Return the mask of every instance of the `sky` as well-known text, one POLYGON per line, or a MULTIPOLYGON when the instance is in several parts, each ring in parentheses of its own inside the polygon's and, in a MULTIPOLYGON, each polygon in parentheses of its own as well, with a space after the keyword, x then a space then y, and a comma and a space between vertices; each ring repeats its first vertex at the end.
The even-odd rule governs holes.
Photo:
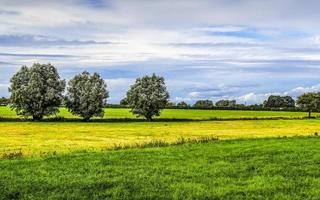
POLYGON ((31 66, 35 62, 50 63, 56 66, 62 78, 68 80, 81 71, 98 72, 106 82, 110 95, 108 103, 117 103, 124 97, 129 87, 138 77, 155 73, 164 77, 172 102, 186 101, 191 104, 200 99, 210 99, 214 101, 221 99, 235 99, 239 103, 251 104, 262 103, 270 94, 297 96, 307 92, 320 92, 320 11, 320 0, 270 0, 266 1, 252 0, 95 0, 57 0, 53 1, 33 0, 0 0, 0 96, 9 96, 10 77, 23 65, 31 66))

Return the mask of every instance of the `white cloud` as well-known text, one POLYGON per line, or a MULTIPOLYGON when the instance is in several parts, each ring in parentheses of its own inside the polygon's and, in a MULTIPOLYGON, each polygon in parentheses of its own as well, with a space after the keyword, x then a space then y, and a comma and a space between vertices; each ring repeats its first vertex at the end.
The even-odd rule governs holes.
POLYGON ((8 88, 9 87, 9 83, 0 83, 0 88, 8 88))
POLYGON ((296 97, 305 93, 314 92, 320 92, 320 84, 316 84, 318 85, 314 85, 309 87, 298 87, 290 90, 283 93, 284 95, 288 95, 296 97))
POLYGON ((264 93, 260 93, 258 94, 254 93, 250 93, 237 97, 235 97, 236 100, 241 103, 246 103, 250 104, 261 103, 265 100, 271 95, 275 95, 286 96, 286 95, 296 98, 301 95, 305 93, 314 92, 320 92, 320 84, 319 84, 308 87, 297 87, 287 91, 283 92, 264 93))
POLYGON ((201 93, 199 92, 191 92, 187 95, 193 98, 197 98, 200 97, 201 93))
POLYGON ((124 78, 116 78, 114 79, 105 79, 105 81, 107 84, 108 88, 113 89, 119 89, 119 87, 124 88, 122 87, 127 87, 127 88, 134 83, 134 79, 124 78))
MULTIPOLYGON (((270 91, 270 83, 278 83, 279 91, 285 90, 293 85, 304 85, 306 80, 311 78, 314 83, 319 73, 320 54, 319 45, 320 26, 319 22, 320 14, 318 10, 320 3, 314 0, 304 2, 297 0, 279 0, 261 1, 251 0, 235 1, 205 0, 195 1, 191 0, 179 1, 163 0, 147 1, 133 0, 101 1, 105 6, 96 7, 88 1, 68 0, 45 1, 35 0, 18 1, 14 0, 1 0, 0 35, 27 35, 44 38, 54 38, 59 44, 26 45, 3 45, 0 36, 0 78, 8 81, 13 71, 8 72, 6 62, 14 63, 18 66, 24 64, 30 65, 34 62, 50 62, 58 66, 59 70, 66 72, 69 68, 86 69, 98 69, 102 71, 114 70, 125 71, 114 75, 104 75, 109 87, 111 100, 116 102, 122 97, 136 76, 146 73, 158 72, 167 78, 168 88, 174 97, 191 101, 201 98, 229 98, 236 97, 243 101, 257 102, 265 97, 264 91, 270 91), (248 89, 227 86, 240 84, 244 82, 254 82, 263 84, 264 90, 259 87, 248 89), (70 55, 70 57, 50 57, 36 56, 38 54, 70 55), (96 41, 91 44, 80 44, 72 45, 72 41, 96 41), (22 54, 29 54, 34 56, 17 56, 1 55, 1 53, 22 54), (291 85, 284 87, 282 83, 291 80, 291 85), (109 44, 98 44, 107 40, 109 44), (64 40, 69 45, 63 45, 64 40)), ((307 88, 297 88, 286 92, 295 95, 307 88)))

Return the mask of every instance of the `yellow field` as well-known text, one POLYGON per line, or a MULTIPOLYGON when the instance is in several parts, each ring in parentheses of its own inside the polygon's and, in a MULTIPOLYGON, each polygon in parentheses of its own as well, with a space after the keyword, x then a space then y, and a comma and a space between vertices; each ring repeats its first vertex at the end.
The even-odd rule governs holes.
POLYGON ((306 135, 314 135, 315 132, 320 132, 320 120, 252 120, 248 121, 213 121, 191 122, 119 122, 97 123, 67 122, 0 122, 0 157, 3 153, 21 150, 24 155, 37 155, 50 152, 64 153, 81 150, 98 150, 110 148, 116 144, 131 144, 145 142, 152 140, 157 140, 174 141, 182 137, 187 138, 191 138, 203 136, 216 136, 221 139, 225 139, 247 137, 264 137, 283 136, 306 135))

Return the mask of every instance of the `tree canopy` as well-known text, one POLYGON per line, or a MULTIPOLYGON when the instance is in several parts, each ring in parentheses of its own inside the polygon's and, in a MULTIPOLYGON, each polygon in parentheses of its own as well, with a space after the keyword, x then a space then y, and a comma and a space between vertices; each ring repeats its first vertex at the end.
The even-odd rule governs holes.
POLYGON ((66 104, 69 111, 73 114, 81 116, 85 120, 83 121, 88 121, 90 118, 95 116, 100 117, 104 117, 104 106, 106 105, 106 101, 108 97, 108 92, 106 88, 106 84, 99 74, 95 73, 92 75, 88 72, 85 71, 77 75, 72 79, 68 83, 67 93, 66 100, 66 104))
POLYGON ((193 106, 193 107, 198 108, 213 108, 214 106, 212 100, 198 100, 193 106))
POLYGON ((190 107, 186 102, 182 101, 180 102, 176 105, 178 108, 189 108, 190 107))
POLYGON ((145 76, 141 78, 136 79, 136 82, 130 88, 127 93, 127 99, 128 103, 131 108, 131 112, 139 116, 144 116, 148 121, 152 121, 154 116, 159 116, 161 109, 165 108, 167 104, 169 98, 169 94, 167 91, 164 78, 154 74, 151 76, 145 76))
POLYGON ((216 107, 223 108, 232 108, 236 107, 236 100, 220 100, 215 103, 216 107))
POLYGON ((44 116, 48 116, 56 113, 60 110, 58 108, 63 98, 63 93, 65 86, 65 81, 60 79, 59 75, 56 68, 50 64, 44 64, 34 63, 32 67, 22 66, 21 68, 10 80, 11 84, 9 89, 12 109, 14 109, 18 115, 27 116, 25 117, 32 116, 34 120, 41 120, 44 116))
POLYGON ((315 112, 320 111, 320 93, 306 93, 298 97, 297 101, 297 105, 302 109, 308 112, 309 113, 309 117, 311 117, 311 112, 315 112))
POLYGON ((1 97, 0 100, 0 106, 6 106, 10 103, 10 99, 3 97, 1 97))
POLYGON ((290 108, 295 107, 295 102, 293 98, 289 96, 284 96, 274 95, 270 95, 267 100, 264 101, 264 106, 268 108, 290 108))

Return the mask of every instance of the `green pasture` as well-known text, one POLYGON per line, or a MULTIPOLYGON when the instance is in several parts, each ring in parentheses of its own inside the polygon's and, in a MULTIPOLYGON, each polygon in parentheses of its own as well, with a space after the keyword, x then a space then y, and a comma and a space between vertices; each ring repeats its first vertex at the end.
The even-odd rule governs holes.
MULTIPOLYGON (((199 119, 222 118, 251 118, 255 117, 259 118, 274 117, 305 117, 309 114, 305 112, 299 112, 277 111, 249 111, 227 110, 210 110, 178 109, 164 109, 161 113, 160 118, 167 119, 199 119)), ((124 108, 106 108, 104 118, 107 119, 132 118, 137 118, 130 111, 130 109, 124 108)), ((0 106, 0 117, 5 118, 17 118, 16 113, 8 107, 0 106)), ((74 116, 65 108, 61 108, 57 116, 61 116, 65 118, 77 118, 74 116)), ((317 113, 312 115, 315 116, 319 114, 317 113)))
POLYGON ((84 153, 72 153, 67 155, 7 160, 9 159, 0 160, 0 199, 291 199, 318 199, 320 195, 320 172, 319 168, 320 152, 320 137, 294 137, 293 138, 269 139, 231 140, 200 144, 188 144, 167 147, 84 153))

